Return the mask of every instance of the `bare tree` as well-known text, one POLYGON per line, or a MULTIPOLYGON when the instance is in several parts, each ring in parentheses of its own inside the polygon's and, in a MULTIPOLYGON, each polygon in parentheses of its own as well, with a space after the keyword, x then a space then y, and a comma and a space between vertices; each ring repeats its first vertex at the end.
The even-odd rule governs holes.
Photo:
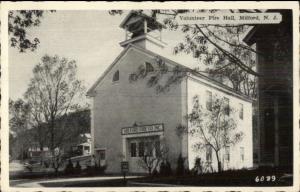
POLYGON ((143 151, 138 151, 142 153, 143 154, 138 154, 140 158, 138 161, 138 165, 142 168, 148 171, 149 176, 150 175, 158 169, 161 163, 166 161, 169 149, 166 144, 165 140, 163 139, 158 142, 143 142, 143 146, 139 146, 144 148, 141 150, 143 151))
POLYGON ((62 154, 60 153, 55 153, 55 149, 60 148, 64 140, 61 138, 61 134, 58 130, 61 128, 56 125, 56 121, 60 118, 80 108, 80 103, 84 93, 84 88, 81 81, 77 80, 76 76, 77 68, 76 64, 74 60, 69 61, 68 59, 55 56, 51 57, 51 56, 46 55, 42 57, 41 62, 34 67, 33 72, 34 77, 31 80, 28 88, 25 94, 25 98, 28 102, 33 110, 33 116, 39 126, 42 121, 44 123, 43 132, 49 134, 49 146, 53 159, 53 167, 56 167, 54 162, 57 158, 55 154, 62 154))
POLYGON ((199 97, 195 96, 193 99, 193 107, 192 112, 188 115, 188 119, 191 124, 187 131, 191 136, 197 138, 197 142, 193 146, 195 150, 200 152, 205 149, 207 146, 212 148, 216 156, 218 164, 218 171, 222 171, 222 167, 220 155, 220 151, 225 148, 229 146, 233 146, 239 142, 243 139, 243 132, 236 130, 237 126, 232 114, 234 111, 228 104, 225 98, 221 98, 214 94, 213 101, 211 104, 211 108, 205 110, 199 103, 199 97))

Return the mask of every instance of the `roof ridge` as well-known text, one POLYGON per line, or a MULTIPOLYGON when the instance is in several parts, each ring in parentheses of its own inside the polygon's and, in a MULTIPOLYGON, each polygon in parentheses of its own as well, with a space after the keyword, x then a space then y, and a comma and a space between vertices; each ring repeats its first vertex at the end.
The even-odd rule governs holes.
POLYGON ((112 68, 118 61, 130 48, 134 48, 141 51, 145 53, 147 53, 155 57, 156 56, 160 57, 168 63, 174 66, 179 66, 190 70, 190 74, 209 81, 215 85, 223 88, 228 90, 226 91, 229 91, 239 95, 243 97, 248 100, 253 100, 253 98, 235 90, 227 85, 224 84, 199 72, 196 71, 189 67, 179 63, 165 56, 160 55, 154 52, 135 45, 130 43, 124 49, 103 73, 92 86, 87 92, 87 96, 93 96, 93 91, 96 87, 101 81, 105 76, 112 68))

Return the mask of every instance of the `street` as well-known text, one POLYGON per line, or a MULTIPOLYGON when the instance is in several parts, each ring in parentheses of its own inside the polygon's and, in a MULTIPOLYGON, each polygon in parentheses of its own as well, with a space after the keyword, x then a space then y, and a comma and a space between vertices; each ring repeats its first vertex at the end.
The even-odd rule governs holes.
MULTIPOLYGON (((101 183, 101 181, 105 181, 105 183, 109 183, 107 182, 112 181, 117 185, 119 185, 123 182, 119 182, 124 180, 122 176, 101 176, 99 177, 91 177, 73 178, 69 178, 49 179, 29 180, 11 180, 10 183, 11 187, 63 187, 76 185, 77 186, 83 186, 83 188, 85 184, 89 184, 87 185, 92 186, 96 183, 101 183)), ((135 178, 142 177, 140 176, 127 176, 126 178, 130 179, 135 178)))

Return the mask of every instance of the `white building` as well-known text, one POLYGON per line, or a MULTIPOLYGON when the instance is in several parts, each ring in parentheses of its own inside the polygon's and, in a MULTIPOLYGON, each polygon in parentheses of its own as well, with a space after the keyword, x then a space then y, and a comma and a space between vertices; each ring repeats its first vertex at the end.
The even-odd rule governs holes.
POLYGON ((75 146, 72 147, 72 151, 74 152, 78 151, 79 152, 79 156, 83 156, 90 155, 91 153, 91 137, 90 133, 83 133, 85 134, 80 134, 81 140, 85 142, 80 143, 75 146))
MULTIPOLYGON (((157 94, 154 88, 147 86, 148 76, 135 82, 130 82, 129 77, 139 66, 144 65, 149 74, 154 73, 156 67, 155 62, 158 55, 170 69, 182 65, 160 55, 166 44, 161 41, 161 37, 155 38, 152 34, 163 29, 162 25, 145 15, 140 15, 132 12, 121 22, 121 27, 125 29, 126 39, 119 44, 125 48, 89 90, 87 94, 92 100, 91 119, 92 151, 102 164, 107 164, 107 172, 121 172, 120 161, 129 161, 129 172, 146 172, 138 164, 140 157, 146 150, 148 143, 154 143, 158 145, 163 138, 169 147, 168 156, 172 168, 176 169, 177 159, 180 154, 187 159, 186 164, 190 170, 194 165, 195 159, 198 155, 204 163, 211 162, 213 169, 217 169, 216 159, 213 153, 205 152, 198 153, 193 150, 193 138, 189 135, 185 135, 181 138, 177 136, 176 129, 177 125, 190 126, 186 116, 191 112, 193 96, 197 95, 201 98, 200 103, 204 106, 211 96, 216 94, 227 99, 230 106, 240 111, 236 114, 232 114, 236 120, 238 129, 244 132, 244 139, 233 147, 227 149, 222 156, 224 163, 224 169, 239 169, 243 167, 252 167, 252 104, 249 98, 235 92, 230 88, 219 83, 201 74, 187 74, 180 83, 173 84, 167 92, 157 94)), ((165 74, 160 81, 165 81, 172 74, 165 74)))

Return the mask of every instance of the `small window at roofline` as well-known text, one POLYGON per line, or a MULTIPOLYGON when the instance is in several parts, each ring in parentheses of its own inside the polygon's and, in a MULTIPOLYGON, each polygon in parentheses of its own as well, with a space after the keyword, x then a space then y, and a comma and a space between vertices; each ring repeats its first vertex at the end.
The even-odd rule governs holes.
POLYGON ((227 146, 225 148, 225 159, 226 161, 230 161, 230 148, 231 147, 227 146))
POLYGON ((119 70, 118 70, 114 73, 113 78, 113 82, 119 81, 119 70))
POLYGON ((240 119, 243 119, 243 115, 244 117, 243 113, 244 109, 243 111, 243 104, 240 103, 239 106, 239 115, 240 119))
POLYGON ((151 63, 147 62, 145 62, 146 68, 146 72, 148 73, 149 72, 153 72, 154 70, 154 68, 151 63))
POLYGON ((210 91, 206 91, 206 109, 210 111, 212 111, 212 92, 210 91))
POLYGON ((225 110, 223 111, 225 111, 225 115, 229 116, 230 111, 229 100, 228 98, 224 97, 225 110))

